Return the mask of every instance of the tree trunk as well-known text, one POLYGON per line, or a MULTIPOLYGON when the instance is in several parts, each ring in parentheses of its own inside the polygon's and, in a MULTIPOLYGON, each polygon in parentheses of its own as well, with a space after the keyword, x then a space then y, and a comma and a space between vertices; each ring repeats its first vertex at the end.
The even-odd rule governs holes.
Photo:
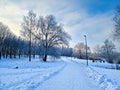
POLYGON ((33 58, 35 58, 35 54, 33 54, 33 58))
POLYGON ((80 52, 80 59, 82 59, 82 56, 80 52))
POLYGON ((0 60, 1 58, 1 51, 0 53, 0 60))
POLYGON ((19 58, 20 60, 21 55, 19 52, 19 58))
POLYGON ((5 57, 7 60, 9 53, 9 51, 7 49, 5 53, 5 57))
POLYGON ((2 53, 3 58, 5 58, 5 53, 6 52, 2 53))
POLYGON ((31 40, 30 38, 29 45, 29 62, 31 62, 31 40))
POLYGON ((30 35, 29 46, 29 62, 31 62, 31 29, 30 31, 30 35))
POLYGON ((12 58, 12 54, 10 52, 10 60, 12 58))
POLYGON ((8 56, 8 53, 6 53, 5 56, 6 60, 8 56))
POLYGON ((80 53, 80 59, 82 59, 82 54, 80 49, 79 55, 80 53))
POLYGON ((43 59, 44 62, 48 61, 47 60, 47 55, 46 53, 43 59))
POLYGON ((21 51, 19 49, 18 54, 20 60, 21 55, 21 51))
POLYGON ((14 52, 14 58, 16 58, 16 54, 14 52))

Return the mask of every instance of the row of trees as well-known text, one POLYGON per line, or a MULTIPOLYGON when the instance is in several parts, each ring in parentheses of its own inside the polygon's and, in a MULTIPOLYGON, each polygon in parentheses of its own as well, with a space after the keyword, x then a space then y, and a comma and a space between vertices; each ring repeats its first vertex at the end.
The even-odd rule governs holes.
POLYGON ((33 11, 29 11, 27 16, 24 16, 23 22, 22 24, 23 30, 22 28, 22 33, 24 37, 24 39, 26 39, 29 43, 29 61, 31 61, 31 48, 32 44, 35 44, 36 43, 39 48, 40 52, 41 52, 41 56, 44 62, 45 61, 46 63, 47 57, 50 54, 54 55, 59 53, 56 51, 59 49, 57 48, 64 46, 68 46, 69 43, 67 42, 71 39, 69 35, 64 31, 63 26, 62 24, 58 24, 54 16, 53 15, 49 15, 45 17, 41 16, 37 17, 37 16, 33 11), (52 52, 53 51, 55 52, 52 52))
POLYGON ((94 59, 99 58, 97 59, 103 60, 104 58, 106 62, 107 61, 109 63, 115 63, 116 65, 116 69, 119 69, 120 67, 119 68, 120 60, 120 55, 119 57, 120 53, 120 52, 117 51, 114 43, 111 41, 107 39, 106 39, 104 43, 102 44, 104 45, 99 46, 101 45, 96 45, 94 49, 94 53, 92 54, 94 59))
POLYGON ((1 60, 1 56, 2 56, 7 58, 9 54, 10 58, 12 58, 12 53, 14 56, 15 57, 16 52, 15 54, 16 50, 16 44, 14 43, 17 43, 12 41, 16 41, 16 38, 13 34, 8 27, 1 22, 0 23, 0 58, 1 60))
MULTIPOLYGON (((120 42, 120 5, 118 5, 115 10, 115 14, 113 19, 114 23, 114 25, 113 36, 112 36, 114 40, 118 42, 119 44, 120 42)), ((119 63, 120 65, 120 55, 119 57, 120 53, 116 52, 115 51, 115 45, 111 42, 106 41, 105 43, 107 43, 112 46, 108 46, 108 50, 111 50, 107 52, 111 52, 109 53, 108 54, 109 62, 111 62, 111 61, 117 63, 119 63), (114 61, 112 61, 112 60, 113 60, 114 61)), ((119 51, 118 49, 117 51, 119 51)))
POLYGON ((16 56, 19 56, 19 59, 21 55, 28 56, 29 56, 29 61, 31 61, 31 56, 35 57, 35 55, 39 55, 43 60, 44 61, 46 62, 48 54, 49 55, 56 57, 58 57, 61 55, 65 56, 69 56, 72 55, 72 49, 70 48, 66 48, 64 47, 68 47, 68 41, 71 39, 69 35, 64 31, 63 26, 62 24, 58 24, 54 16, 53 15, 49 15, 45 17, 41 16, 37 17, 35 13, 33 11, 29 11, 27 16, 24 16, 22 25, 22 29, 21 32, 22 36, 21 38, 14 35, 8 27, 1 22, 0 25, 0 60, 2 56, 4 59, 5 57, 16 58, 16 56))
MULTIPOLYGON (((94 53, 95 51, 94 55, 97 57, 100 57, 105 58, 107 62, 112 63, 120 64, 120 55, 119 57, 120 53, 118 51, 120 50, 116 50, 116 48, 114 42, 110 41, 111 40, 106 39, 104 43, 102 44, 104 45, 99 46, 101 45, 97 45, 94 49, 94 53)), ((113 31, 112 39, 113 38, 115 42, 116 40, 119 44, 120 40, 120 5, 118 6, 117 7, 115 11, 115 15, 113 19, 115 27, 115 29, 113 31)))
POLYGON ((107 62, 112 63, 116 63, 116 60, 115 62, 117 55, 117 54, 115 46, 113 42, 107 39, 106 39, 103 44, 104 45, 99 46, 101 45, 96 45, 94 49, 94 56, 97 57, 105 58, 107 62))
MULTIPOLYGON (((117 52, 114 42, 110 41, 111 40, 106 39, 102 45, 96 45, 94 48, 94 53, 92 53, 91 54, 90 49, 91 48, 87 47, 88 55, 88 57, 92 59, 98 59, 102 58, 100 59, 104 58, 107 62, 112 63, 119 63, 120 65, 120 57, 119 55, 120 53, 117 52)), ((114 20, 115 28, 113 31, 113 33, 112 37, 115 41, 120 42, 120 5, 116 8, 115 13, 115 15, 113 19, 114 20)), ((86 49, 84 43, 77 43, 74 48, 73 51, 74 56, 78 57, 79 58, 84 58, 85 56, 86 51, 85 51, 86 49)))
MULTIPOLYGON (((10 57, 8 58, 16 58, 16 56, 19 56, 20 59, 21 55, 28 56, 29 56, 28 47, 28 43, 30 43, 26 40, 22 38, 18 37, 14 34, 13 34, 9 28, 7 27, 9 26, 4 25, 1 21, 0 24, 0 60, 1 58, 1 57, 6 58, 10 57)), ((32 52, 33 58, 37 52, 38 54, 38 47, 36 43, 35 43, 31 45, 32 52)))
MULTIPOLYGON (((29 39, 29 34, 25 32, 26 31, 25 29, 24 33, 22 31, 22 34, 26 35, 25 36, 24 38, 20 37, 18 37, 14 34, 11 31, 8 27, 9 26, 4 25, 1 21, 0 23, 0 60, 3 56, 3 58, 16 58, 18 55, 19 59, 21 56, 29 56, 30 53, 31 55, 31 56, 35 58, 35 55, 39 55, 40 58, 43 57, 45 50, 44 51, 45 47, 43 46, 45 43, 45 41, 41 41, 37 38, 40 36, 35 37, 34 35, 38 32, 33 33, 35 34, 31 33, 32 38, 31 36, 31 46, 29 47, 30 42, 29 39)), ((71 56, 72 54, 72 48, 69 48, 62 45, 64 44, 60 44, 63 46, 58 46, 57 47, 57 43, 61 43, 56 40, 58 40, 57 38, 55 39, 53 38, 58 37, 57 34, 56 35, 56 37, 55 34, 54 35, 54 36, 51 36, 51 46, 50 45, 48 42, 47 44, 49 44, 47 47, 47 54, 55 57, 58 57, 62 55, 63 56, 71 56), (53 44, 56 43, 56 45, 56 46, 52 47, 52 42, 54 41, 52 40, 56 41, 53 44)), ((68 44, 68 42, 64 42, 67 44, 68 44)), ((54 32, 54 33, 58 33, 59 32, 54 32)), ((61 39, 63 37, 62 35, 61 39)), ((49 37, 50 39, 50 36, 48 36, 49 37)))

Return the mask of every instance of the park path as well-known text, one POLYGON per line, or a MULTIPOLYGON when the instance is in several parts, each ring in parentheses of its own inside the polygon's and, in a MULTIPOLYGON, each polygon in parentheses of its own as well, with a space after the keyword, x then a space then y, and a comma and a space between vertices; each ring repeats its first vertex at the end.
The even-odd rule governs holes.
POLYGON ((87 67, 85 65, 76 63, 76 62, 69 61, 65 61, 65 63, 67 63, 65 68, 57 74, 53 76, 49 79, 47 80, 35 89, 38 90, 100 90, 99 86, 97 86, 95 82, 91 79, 89 78, 87 74, 88 74, 86 69, 87 67))

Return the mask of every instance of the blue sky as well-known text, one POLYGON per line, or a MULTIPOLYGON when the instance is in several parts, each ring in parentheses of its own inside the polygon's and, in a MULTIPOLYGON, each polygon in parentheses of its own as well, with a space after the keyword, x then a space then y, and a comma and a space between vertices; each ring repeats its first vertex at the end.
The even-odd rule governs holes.
POLYGON ((84 36, 86 33, 88 40, 88 45, 93 48, 96 44, 101 44, 103 43, 105 39, 110 38, 111 33, 114 28, 114 24, 112 20, 114 15, 114 10, 116 6, 120 4, 120 0, 0 0, 0 21, 8 25, 13 32, 18 35, 20 35, 19 29, 20 31, 21 27, 21 23, 24 15, 27 15, 28 10, 33 10, 38 15, 42 15, 47 16, 45 15, 51 14, 55 15, 56 19, 59 23, 63 23, 65 31, 69 33, 70 34, 72 39, 70 42, 70 46, 73 47, 74 47, 75 44, 79 42, 84 42, 84 36))
POLYGON ((104 13, 110 11, 116 7, 116 4, 117 6, 120 2, 120 0, 81 0, 83 1, 82 6, 83 4, 83 8, 84 6, 88 12, 89 13, 95 15, 93 14, 97 14, 104 13))

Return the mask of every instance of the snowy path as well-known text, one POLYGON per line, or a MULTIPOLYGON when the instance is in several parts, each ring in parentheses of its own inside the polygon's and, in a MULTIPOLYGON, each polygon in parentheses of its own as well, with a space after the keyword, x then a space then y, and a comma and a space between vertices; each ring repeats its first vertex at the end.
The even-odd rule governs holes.
MULTIPOLYGON (((62 62, 51 62, 49 63, 49 62, 45 64, 45 67, 47 64, 47 67, 48 68, 41 68, 35 67, 37 68, 32 68, 16 69, 0 68, 0 90, 36 90, 36 89, 40 84, 48 79, 52 76, 54 76, 54 74, 57 74, 59 72, 65 67, 66 63, 62 62), (51 64, 54 66, 48 67, 49 66, 51 66, 48 64, 51 64)), ((44 65, 42 66, 44 67, 44 65)))
POLYGON ((38 87, 37 88, 36 90, 99 90, 101 89, 97 86, 96 85, 93 80, 92 82, 91 80, 88 76, 87 74, 88 74, 86 70, 86 67, 84 65, 75 63, 76 62, 67 62, 67 64, 65 68, 60 72, 46 81, 44 82, 38 87))
POLYGON ((113 67, 113 65, 106 63, 105 64, 101 63, 95 63, 89 62, 89 67, 86 67, 85 64, 86 64, 85 60, 81 60, 73 58, 63 57, 60 60, 52 62, 47 62, 45 63, 41 62, 40 63, 38 59, 34 60, 31 61, 33 62, 29 62, 25 59, 21 60, 12 60, 14 61, 8 60, 1 60, 0 63, 0 90, 120 90, 120 84, 119 80, 120 71, 118 70, 111 69, 107 69, 103 68, 106 67, 110 68, 108 65, 112 67, 113 67), (95 67, 93 66, 97 64, 100 67, 95 67), (16 66, 20 68, 16 69, 15 68, 16 66))

